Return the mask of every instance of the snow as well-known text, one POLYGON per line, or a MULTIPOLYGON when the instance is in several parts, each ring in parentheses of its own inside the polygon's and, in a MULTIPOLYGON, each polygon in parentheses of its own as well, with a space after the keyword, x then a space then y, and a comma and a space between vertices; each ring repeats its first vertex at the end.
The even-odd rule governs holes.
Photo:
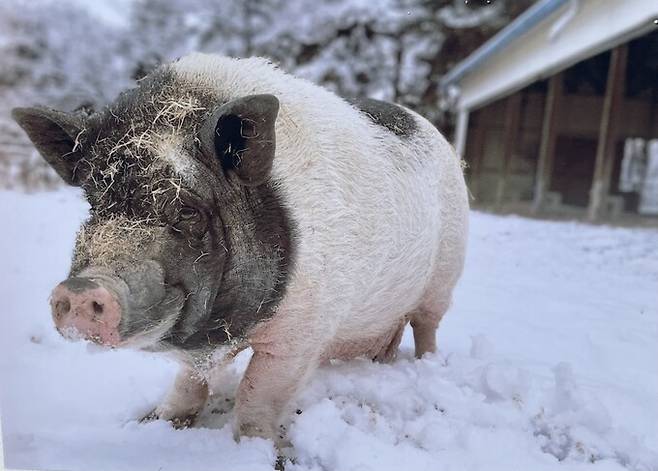
MULTIPOLYGON (((439 329, 439 353, 414 361, 411 332, 406 331, 399 358, 389 366, 362 360, 332 363, 319 369, 292 406, 293 413, 286 424, 292 447, 285 450, 287 470, 515 470, 658 470, 658 230, 627 229, 496 216, 473 212, 466 270, 455 295, 454 305, 439 329)), ((9 468, 128 470, 271 470, 278 455, 271 442, 256 438, 234 443, 230 427, 233 391, 249 359, 249 352, 242 353, 222 380, 196 428, 177 431, 163 421, 141 424, 135 420, 151 410, 172 382, 176 366, 164 357, 138 352, 105 350, 63 340, 52 327, 47 301, 50 289, 66 275, 75 232, 88 208, 75 190, 36 194, 0 193, 2 282, 0 288, 3 307, 0 324, 0 404, 5 461, 9 468)))

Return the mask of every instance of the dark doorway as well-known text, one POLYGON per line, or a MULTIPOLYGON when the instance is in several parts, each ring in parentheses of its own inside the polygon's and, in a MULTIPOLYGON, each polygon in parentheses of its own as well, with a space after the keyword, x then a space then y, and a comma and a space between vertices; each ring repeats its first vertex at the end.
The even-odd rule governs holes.
POLYGON ((590 188, 592 183, 597 145, 597 139, 579 137, 561 136, 557 138, 555 150, 555 159, 551 186, 551 190, 560 193, 564 204, 584 207, 588 205, 590 188))

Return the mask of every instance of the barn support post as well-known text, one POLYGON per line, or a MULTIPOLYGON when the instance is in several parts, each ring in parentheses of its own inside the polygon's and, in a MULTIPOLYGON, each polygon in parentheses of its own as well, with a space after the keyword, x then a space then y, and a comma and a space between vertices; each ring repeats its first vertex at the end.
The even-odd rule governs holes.
POLYGON ((536 173, 532 211, 535 215, 543 210, 546 194, 550 188, 552 175, 555 151, 555 146, 557 134, 557 120, 559 104, 562 95, 563 83, 563 74, 561 72, 550 77, 548 84, 548 90, 544 109, 538 159, 536 173))
POLYGON ((596 157, 588 209, 588 220, 593 221, 599 220, 603 216, 606 209, 610 183, 620 109, 623 100, 628 51, 627 43, 614 48, 611 54, 602 114, 600 123, 596 157))
POLYGON ((473 123, 472 130, 472 150, 469 156, 469 165, 467 169, 470 175, 469 182, 469 187, 472 198, 477 202, 479 195, 480 181, 483 157, 485 137, 485 133, 486 129, 483 125, 483 111, 479 110, 471 119, 473 123))
POLYGON ((458 155, 463 160, 465 153, 466 141, 468 132, 469 110, 467 109, 463 109, 458 112, 456 127, 455 130, 455 148, 458 155))
POLYGON ((521 97, 522 99, 521 91, 508 96, 506 104, 505 121, 505 125, 503 137, 503 160, 498 179, 496 191, 495 202, 496 207, 501 207, 505 197, 510 168, 517 142, 520 119, 521 97))

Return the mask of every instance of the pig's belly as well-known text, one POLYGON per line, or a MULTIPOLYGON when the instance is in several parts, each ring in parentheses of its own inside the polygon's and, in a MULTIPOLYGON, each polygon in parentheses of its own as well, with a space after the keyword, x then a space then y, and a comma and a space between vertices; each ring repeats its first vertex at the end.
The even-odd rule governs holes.
POLYGON ((394 254, 374 251, 372 256, 365 257, 362 264, 363 270, 355 270, 353 281, 356 287, 353 292, 353 297, 345 312, 337 313, 341 319, 336 333, 338 340, 348 342, 353 341, 363 345, 356 349, 379 349, 379 343, 386 343, 403 318, 418 306, 425 293, 434 265, 438 237, 430 219, 428 223, 431 230, 420 233, 401 250, 394 254))
MULTIPOLYGON (((327 290, 325 299, 329 305, 320 310, 332 317, 335 335, 333 350, 343 351, 338 358, 366 355, 381 348, 387 343, 405 315, 417 308, 423 298, 433 269, 440 238, 440 210, 437 195, 432 195, 433 204, 428 203, 422 204, 422 197, 415 195, 417 189, 411 187, 401 194, 406 195, 406 201, 389 200, 389 211, 381 216, 355 217, 350 221, 360 221, 371 228, 369 235, 353 241, 343 238, 337 233, 334 240, 347 240, 340 246, 342 263, 328 272, 339 273, 339 277, 326 277, 322 280, 327 290), (403 209, 390 210, 397 204, 403 209)), ((353 231, 367 233, 360 227, 354 227, 353 231)))
MULTIPOLYGON (((422 287, 418 285, 408 287, 407 291, 396 289, 397 287, 384 288, 359 304, 353 306, 346 312, 339 314, 342 318, 336 333, 338 339, 346 342, 355 341, 366 345, 370 343, 386 342, 385 338, 387 338, 405 316, 417 308, 423 293, 422 287)), ((357 347, 362 349, 366 347, 357 347)))
POLYGON ((324 355, 324 359, 332 359, 347 360, 359 357, 373 358, 385 356, 385 352, 390 351, 393 344, 393 352, 397 349, 403 330, 409 320, 403 317, 394 323, 385 331, 373 333, 368 330, 361 331, 359 336, 354 335, 353 331, 351 335, 343 336, 337 335, 330 344, 324 355))
POLYGON ((341 318, 333 339, 330 344, 326 357, 346 360, 360 356, 371 358, 378 356, 388 349, 398 333, 408 322, 408 314, 417 309, 427 289, 427 284, 433 269, 432 261, 434 254, 430 244, 437 244, 435 238, 429 237, 424 240, 416 240, 418 246, 411 249, 409 256, 394 259, 394 263, 385 263, 379 267, 379 273, 362 273, 362 278, 371 281, 367 287, 360 283, 350 308, 335 314, 341 318))

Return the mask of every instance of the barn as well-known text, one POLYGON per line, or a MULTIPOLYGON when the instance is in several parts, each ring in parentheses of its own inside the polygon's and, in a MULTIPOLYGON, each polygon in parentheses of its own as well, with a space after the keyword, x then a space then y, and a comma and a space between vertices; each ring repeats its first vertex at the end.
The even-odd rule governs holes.
POLYGON ((569 215, 596 221, 640 216, 654 220, 658 212, 658 0, 540 0, 457 65, 444 78, 441 85, 457 116, 454 144, 466 162, 469 185, 476 206, 546 215, 569 215))

